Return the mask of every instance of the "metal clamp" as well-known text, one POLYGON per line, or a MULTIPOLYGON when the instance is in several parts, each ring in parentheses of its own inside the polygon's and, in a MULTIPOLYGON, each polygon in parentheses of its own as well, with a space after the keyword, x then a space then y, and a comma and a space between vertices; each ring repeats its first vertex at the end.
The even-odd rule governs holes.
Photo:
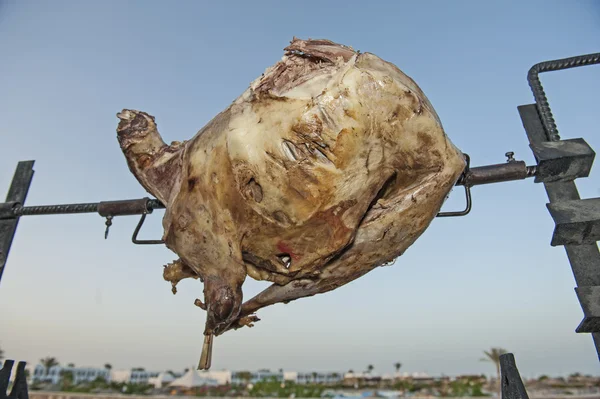
POLYGON ((147 244, 164 244, 164 240, 138 240, 137 237, 146 217, 146 215, 152 213, 154 207, 157 207, 156 200, 151 200, 146 197, 136 200, 108 201, 100 202, 97 207, 98 213, 106 219, 105 240, 108 236, 109 229, 113 222, 113 218, 116 216, 132 215, 141 214, 141 218, 133 233, 132 240, 133 243, 142 245, 147 244))
POLYGON ((22 205, 20 203, 15 201, 11 201, 11 202, 0 203, 0 219, 14 219, 18 216, 16 216, 14 211, 22 205))
POLYGON ((132 237, 132 241, 134 244, 145 245, 159 244, 163 244, 166 242, 163 240, 138 240, 137 237, 140 230, 145 220, 146 216, 149 212, 148 210, 145 210, 142 214, 141 218, 138 224, 135 229, 132 237))
POLYGON ((464 171, 459 181, 461 180, 465 181, 464 185, 466 200, 466 208, 461 211, 439 212, 435 217, 449 217, 464 216, 471 212, 472 204, 472 200, 470 188, 470 184, 466 181, 465 177, 468 176, 470 169, 470 157, 468 154, 464 154, 466 162, 466 166, 464 171))

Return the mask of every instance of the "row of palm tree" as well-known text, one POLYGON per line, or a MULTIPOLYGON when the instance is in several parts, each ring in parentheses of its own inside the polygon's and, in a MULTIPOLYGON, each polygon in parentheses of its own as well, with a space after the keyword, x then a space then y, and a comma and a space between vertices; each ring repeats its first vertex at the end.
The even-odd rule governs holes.
MULTIPOLYGON (((497 376, 497 380, 500 381, 500 356, 508 352, 502 348, 493 347, 488 351, 483 351, 486 357, 481 359, 483 361, 488 361, 493 362, 496 368, 497 376)), ((369 364, 366 369, 366 373, 371 374, 375 367, 371 364, 369 364)), ((402 367, 402 363, 396 362, 394 365, 397 374, 402 367)), ((353 373, 353 370, 349 370, 350 373, 353 373)))
MULTIPOLYGON (((369 364, 366 369, 365 372, 366 373, 371 374, 374 369, 374 366, 371 364, 369 364)), ((394 363, 394 365, 396 372, 397 374, 402 366, 402 363, 398 362, 394 363)), ((355 372, 351 369, 347 372, 352 374, 355 372)))

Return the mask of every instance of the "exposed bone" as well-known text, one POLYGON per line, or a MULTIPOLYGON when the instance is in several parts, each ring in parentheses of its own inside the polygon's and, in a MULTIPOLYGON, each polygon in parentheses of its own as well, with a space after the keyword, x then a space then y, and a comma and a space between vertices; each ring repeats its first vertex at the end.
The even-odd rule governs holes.
POLYGON ((193 271, 190 267, 186 265, 179 259, 171 263, 167 264, 164 268, 163 272, 163 276, 164 280, 171 282, 172 286, 172 290, 173 294, 177 293, 176 285, 183 279, 188 278, 192 278, 197 279, 199 278, 198 274, 193 271))
POLYGON ((154 195, 164 203, 168 202, 172 190, 178 186, 181 167, 182 143, 174 142, 169 147, 164 143, 157 129, 154 117, 143 112, 132 110, 124 110, 116 115, 121 121, 117 127, 118 140, 125 155, 130 170, 146 190, 154 195))

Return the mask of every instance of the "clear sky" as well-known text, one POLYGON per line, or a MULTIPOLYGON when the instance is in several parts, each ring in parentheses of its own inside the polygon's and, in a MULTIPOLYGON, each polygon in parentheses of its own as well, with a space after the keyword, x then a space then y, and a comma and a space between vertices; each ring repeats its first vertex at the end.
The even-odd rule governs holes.
MULTIPOLYGON (((330 39, 379 56, 395 64, 417 81, 434 105, 451 140, 478 165, 504 162, 506 150, 531 164, 533 159, 516 107, 533 101, 526 79, 527 71, 535 62, 600 51, 600 3, 592 1, 471 2, 414 1, 410 2, 306 1, 298 2, 18 1, 0 1, 0 191, 7 190, 17 161, 34 159, 36 172, 27 203, 49 204, 137 198, 147 195, 128 170, 116 139, 117 112, 124 108, 142 109, 155 116, 165 141, 187 139, 245 90, 249 83, 282 56, 282 50, 294 36, 330 39)), ((301 370, 362 370, 371 363, 379 373, 391 371, 396 360, 402 362, 404 371, 435 374, 494 373, 494 366, 479 361, 483 350, 498 345, 514 353, 523 376, 583 372, 599 375, 599 362, 590 336, 573 332, 583 316, 574 291, 575 284, 564 249, 549 246, 553 228, 543 187, 530 181, 475 187, 473 212, 467 217, 438 219, 392 267, 381 268, 334 292, 262 310, 256 328, 235 331, 215 339, 213 369, 278 368, 301 370)), ((0 344, 8 357, 34 362, 47 355, 80 365, 143 366, 150 369, 182 369, 198 363, 205 313, 192 305, 203 289, 199 281, 183 281, 175 297, 162 277, 163 265, 177 256, 161 246, 136 246, 129 241, 138 217, 115 218, 108 241, 103 239, 104 220, 95 214, 22 218, 0 288, 0 344)), ((598 129, 600 66, 541 75, 563 138, 584 137, 595 149, 600 149, 598 129)), ((599 175, 593 169, 591 177, 578 183, 583 198, 600 195, 599 175)), ((162 211, 154 213, 141 234, 145 238, 160 239, 162 211)), ((247 280, 245 293, 248 298, 267 284, 247 280)), ((444 208, 459 208, 464 202, 458 189, 444 208)))

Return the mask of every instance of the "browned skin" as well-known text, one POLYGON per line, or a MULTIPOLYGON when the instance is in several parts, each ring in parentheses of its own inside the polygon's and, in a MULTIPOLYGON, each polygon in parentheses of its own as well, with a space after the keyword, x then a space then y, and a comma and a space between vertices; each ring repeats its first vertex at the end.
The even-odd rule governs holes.
POLYGON ((271 68, 228 108, 218 115, 189 141, 168 146, 160 139, 153 117, 138 111, 125 110, 120 114, 119 139, 131 170, 145 188, 166 204, 164 224, 166 245, 180 256, 180 260, 166 268, 164 276, 174 287, 181 278, 199 276, 204 283, 204 302, 197 300, 196 304, 208 311, 205 334, 214 336, 259 320, 252 314, 262 307, 333 290, 400 256, 428 227, 464 168, 463 155, 448 139, 432 106, 415 82, 392 65, 369 53, 359 54, 350 48, 324 40, 294 40, 286 49, 286 57, 271 68), (242 305, 242 285, 247 275, 259 280, 270 280, 274 284, 242 305))

